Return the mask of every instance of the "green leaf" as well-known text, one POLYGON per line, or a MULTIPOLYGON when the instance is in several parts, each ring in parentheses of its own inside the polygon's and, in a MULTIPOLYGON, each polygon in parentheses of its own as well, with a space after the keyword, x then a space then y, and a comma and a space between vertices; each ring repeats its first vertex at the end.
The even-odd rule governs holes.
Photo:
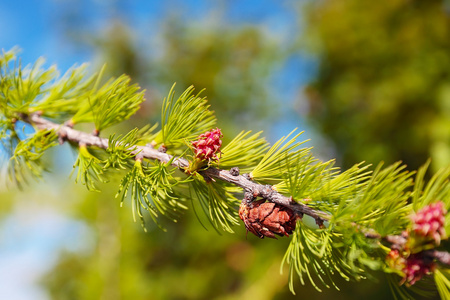
POLYGON ((93 110, 94 106, 98 105, 99 99, 98 95, 104 94, 108 92, 108 85, 114 80, 110 79, 102 88, 98 88, 102 79, 104 71, 107 66, 103 66, 99 72, 95 74, 88 80, 89 84, 89 87, 86 91, 86 93, 82 93, 77 95, 77 103, 78 101, 77 109, 75 113, 70 120, 70 124, 86 123, 95 121, 95 116, 93 110))
POLYGON ((110 135, 108 141, 108 147, 106 151, 109 155, 105 163, 104 168, 106 169, 110 167, 117 169, 126 169, 132 165, 130 163, 134 162, 135 155, 131 153, 136 150, 136 146, 139 142, 138 133, 138 129, 136 128, 124 135, 125 136, 119 135, 116 139, 115 134, 110 135))
POLYGON ((141 224, 146 232, 144 217, 142 213, 142 209, 143 209, 149 212, 152 219, 158 224, 156 220, 158 215, 155 208, 151 204, 147 197, 148 183, 147 179, 143 171, 142 166, 142 161, 137 160, 132 168, 121 181, 119 189, 115 197, 118 198, 121 194, 121 207, 125 199, 129 190, 131 190, 131 199, 133 218, 136 223, 136 214, 138 215, 141 221, 141 224))
POLYGON ((86 74, 87 64, 84 64, 78 67, 73 67, 66 72, 61 78, 55 79, 53 83, 49 83, 41 99, 37 101, 32 111, 42 111, 42 115, 53 119, 66 120, 78 111, 88 96, 92 91, 96 77, 95 75, 87 77, 86 74))
POLYGON ((9 160, 8 169, 9 178, 16 183, 20 187, 22 183, 26 183, 28 182, 27 178, 40 178, 44 168, 41 158, 46 150, 56 145, 57 136, 53 130, 42 130, 37 132, 30 137, 23 140, 17 139, 18 143, 14 147, 13 143, 5 147, 12 147, 14 149, 9 160))
POLYGON ((15 148, 20 141, 20 140, 15 130, 16 125, 12 120, 4 117, 0 117, 0 136, 1 150, 0 154, 1 154, 8 159, 12 156, 15 148))
MULTIPOLYGON (((424 177, 430 162, 429 162, 419 169, 416 178, 415 185, 412 198, 414 211, 418 210, 425 206, 435 202, 440 201, 444 202, 446 210, 450 210, 450 167, 442 168, 435 173, 429 181, 425 185, 424 177)), ((450 221, 448 218, 447 221, 450 221)))
POLYGON ((343 278, 347 280, 350 278, 359 278, 359 273, 363 270, 354 270, 346 263, 344 258, 338 248, 333 244, 335 239, 339 241, 343 238, 337 234, 323 230, 314 230, 302 224, 302 222, 298 222, 290 243, 282 262, 281 271, 286 262, 289 266, 289 287, 292 293, 296 294, 293 287, 294 277, 296 273, 299 277, 300 281, 304 286, 305 282, 305 276, 318 291, 322 291, 316 283, 317 279, 324 287, 328 288, 332 285, 339 290, 333 280, 333 276, 338 274, 343 278))
POLYGON ((380 165, 374 172, 361 198, 356 204, 360 209, 355 214, 355 221, 358 222, 358 218, 365 219, 365 223, 383 236, 390 234, 398 234, 404 230, 409 222, 409 216, 411 211, 411 207, 408 202, 410 197, 409 190, 413 183, 411 176, 415 174, 404 170, 406 167, 399 162, 382 170, 380 165), (379 216, 375 216, 374 211, 378 212, 379 216))
POLYGON ((60 120, 67 120, 68 117, 81 110, 84 106, 84 104, 94 88, 94 76, 86 78, 85 70, 87 66, 74 67, 67 71, 63 77, 59 78, 59 73, 54 65, 46 69, 42 68, 44 60, 39 58, 34 65, 22 68, 20 61, 16 61, 14 50, 0 55, 0 110, 9 117, 15 117, 19 113, 27 114, 39 111, 44 116, 60 120))
POLYGON ((79 154, 73 168, 72 174, 77 167, 78 169, 77 175, 75 180, 76 182, 80 181, 84 185, 86 185, 87 189, 91 191, 99 191, 95 185, 99 182, 106 182, 104 175, 104 171, 103 164, 102 160, 101 160, 90 153, 85 145, 79 145, 79 154))
POLYGON ((442 300, 443 299, 450 299, 450 279, 449 281, 450 274, 450 270, 443 270, 443 272, 442 272, 438 269, 437 268, 434 272, 434 277, 436 284, 437 289, 442 300))
POLYGON ((250 136, 251 131, 246 132, 242 131, 221 150, 222 154, 219 161, 219 167, 227 169, 234 167, 239 167, 242 174, 243 173, 250 172, 262 158, 269 147, 264 138, 259 138, 261 131, 250 136))
POLYGON ((283 174, 290 159, 294 159, 303 152, 309 151, 309 149, 296 149, 305 142, 296 142, 296 140, 303 132, 298 133, 291 139, 286 142, 286 141, 296 130, 295 128, 290 134, 285 137, 283 137, 271 147, 258 164, 250 173, 250 177, 257 181, 274 182, 278 182, 282 180, 283 174))
POLYGON ((182 202, 183 198, 177 197, 176 198, 174 189, 177 184, 187 182, 175 179, 173 175, 174 175, 176 169, 171 166, 172 161, 169 161, 167 164, 156 162, 154 166, 146 168, 147 179, 149 183, 147 192, 150 196, 156 209, 163 215, 168 217, 176 222, 181 210, 186 210, 187 208, 182 202))
MULTIPOLYGON (((202 177, 198 176, 190 184, 191 199, 197 199, 210 223, 217 232, 219 228, 227 232, 234 233, 232 226, 239 224, 237 209, 240 201, 233 196, 230 192, 228 192, 224 186, 218 183, 212 182, 205 182, 202 177)), ((194 210, 195 208, 195 202, 194 204, 194 210)))
POLYGON ((7 65, 8 65, 10 61, 15 60, 16 58, 17 53, 21 51, 20 50, 18 47, 14 47, 10 50, 8 51, 4 51, 2 48, 2 53, 0 56, 0 68, 2 68, 7 65))
POLYGON ((314 200, 317 193, 329 181, 332 174, 334 161, 320 162, 314 158, 308 151, 300 151, 296 157, 291 158, 286 154, 285 170, 282 174, 284 180, 281 182, 275 185, 276 190, 283 193, 287 193, 295 199, 307 199, 314 200))
MULTIPOLYGON (((422 279, 418 281, 412 286, 400 285, 399 282, 401 278, 396 274, 387 274, 387 277, 391 291, 395 299, 402 299, 406 300, 415 299, 437 299, 439 293, 436 291, 436 287, 433 276, 426 276, 422 277, 422 279)), ((441 299, 446 299, 445 297, 441 299)))
POLYGON ((215 118, 212 112, 208 110, 209 106, 207 103, 206 99, 199 96, 201 92, 195 96, 192 94, 194 90, 193 86, 191 86, 183 92, 177 100, 174 100, 174 85, 170 91, 168 96, 164 100, 162 108, 161 130, 159 135, 155 138, 156 144, 163 143, 167 147, 171 146, 176 147, 194 139, 199 135, 211 129, 215 124, 215 118))
POLYGON ((77 113, 73 116, 71 120, 74 124, 86 122, 94 122, 98 132, 115 124, 119 123, 129 118, 138 110, 140 105, 144 100, 144 91, 138 92, 139 88, 136 84, 130 85, 130 78, 124 74, 115 80, 111 79, 98 89, 95 88, 100 80, 101 72, 97 77, 97 81, 91 89, 91 92, 83 95, 82 102, 77 113))
POLYGON ((157 162, 152 166, 144 166, 140 160, 136 160, 132 168, 122 180, 116 198, 121 195, 121 206, 130 190, 131 192, 132 211, 135 222, 137 214, 145 231, 145 219, 142 210, 148 211, 151 218, 160 228, 164 230, 158 221, 159 214, 163 215, 175 222, 180 212, 188 208, 182 202, 182 198, 176 197, 174 189, 178 184, 183 182, 173 176, 175 169, 171 166, 171 162, 165 164, 157 162))
POLYGON ((333 215, 331 222, 337 222, 340 218, 344 219, 349 217, 349 214, 343 212, 343 210, 351 206, 357 194, 361 192, 366 184, 371 172, 368 170, 369 166, 365 166, 361 163, 355 165, 351 168, 343 172, 339 172, 339 170, 335 168, 330 168, 327 173, 324 174, 324 180, 320 183, 321 187, 311 193, 311 197, 312 201, 308 204, 312 207, 321 209, 330 213, 333 215))
POLYGON ((56 68, 54 66, 46 70, 42 69, 42 67, 44 60, 40 58, 32 65, 22 68, 21 63, 16 61, 14 56, 14 65, 11 70, 10 67, 11 61, 13 57, 12 54, 3 54, 2 64, 0 66, 0 108, 6 116, 13 116, 13 113, 22 113, 26 114, 34 110, 34 106, 38 103, 46 89, 45 88, 46 84, 52 80, 57 76, 56 68))
MULTIPOLYGON (((444 208, 448 211, 450 211, 450 166, 438 170, 426 184, 424 178, 424 177, 430 162, 428 162, 421 168, 420 168, 417 174, 412 197, 412 202, 413 210, 417 211, 427 205, 440 201, 444 203, 444 208)), ((448 234, 450 231, 450 213, 445 214, 445 230, 448 234)))
POLYGON ((151 142, 153 142, 155 138, 158 133, 155 133, 155 131, 158 126, 158 124, 157 123, 152 126, 149 124, 144 125, 144 126, 137 131, 136 136, 138 139, 138 144, 141 145, 151 144, 151 142))
POLYGON ((346 230, 353 231, 358 230, 357 226, 374 229, 380 234, 397 234, 404 230, 409 221, 408 217, 410 210, 408 203, 409 194, 408 189, 412 184, 411 175, 399 162, 382 170, 382 163, 377 167, 370 176, 371 172, 367 172, 367 166, 362 168, 356 167, 350 172, 345 172, 335 178, 342 177, 338 186, 332 186, 330 194, 340 201, 332 212, 333 216, 332 223, 339 223, 339 230, 345 231, 346 230))
POLYGON ((130 85, 131 80, 127 75, 122 75, 110 84, 105 84, 96 95, 96 101, 92 101, 92 106, 94 117, 94 122, 97 130, 101 131, 106 128, 126 120, 133 115, 139 109, 140 105, 144 100, 144 91, 138 92, 140 88, 137 84, 130 85))

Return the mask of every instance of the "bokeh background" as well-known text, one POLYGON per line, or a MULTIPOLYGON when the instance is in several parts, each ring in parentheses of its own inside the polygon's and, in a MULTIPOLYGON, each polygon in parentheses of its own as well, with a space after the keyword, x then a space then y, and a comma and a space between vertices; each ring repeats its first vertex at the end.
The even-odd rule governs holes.
MULTIPOLYGON (((304 138, 309 139, 315 155, 324 160, 335 158, 338 166, 345 168, 362 161, 373 164, 403 161, 412 171, 431 158, 431 172, 450 163, 450 1, 392 0, 367 1, 353 0, 292 1, 250 0, 241 1, 173 0, 168 1, 92 0, 1 0, 0 5, 0 48, 20 47, 22 64, 34 63, 39 56, 46 58, 48 66, 56 64, 62 73, 75 64, 90 62, 92 72, 106 63, 108 75, 128 74, 146 90, 146 101, 136 117, 112 130, 121 133, 144 124, 157 122, 161 101, 175 81, 178 93, 192 84, 207 96, 228 140, 242 130, 264 130, 268 140, 272 143, 296 127, 305 131, 304 138)), ((134 223, 128 206, 121 208, 115 196, 118 177, 102 187, 102 193, 89 193, 69 177, 76 154, 66 145, 54 149, 46 159, 53 166, 42 182, 34 183, 20 191, 13 188, 0 187, 0 299, 295 299, 309 297, 316 299, 388 299, 392 297, 381 274, 378 282, 338 282, 342 290, 338 294, 332 287, 319 294, 309 285, 295 284, 296 297, 287 288, 287 271, 280 275, 280 262, 290 240, 261 240, 246 234, 242 226, 236 228, 236 234, 219 234, 211 228, 203 228, 191 209, 176 223, 164 222, 166 233, 148 223, 148 233, 144 233, 139 223, 134 223)))

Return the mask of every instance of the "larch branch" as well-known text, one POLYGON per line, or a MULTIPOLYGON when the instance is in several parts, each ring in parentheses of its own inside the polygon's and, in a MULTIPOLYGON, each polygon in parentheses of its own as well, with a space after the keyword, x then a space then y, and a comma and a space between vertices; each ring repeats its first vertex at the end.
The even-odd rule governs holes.
MULTIPOLYGON (((307 215, 315 219, 316 223, 320 226, 331 217, 325 212, 314 209, 304 204, 296 202, 292 198, 284 196, 278 192, 270 185, 263 185, 250 180, 247 175, 240 175, 236 167, 231 170, 224 170, 210 167, 207 169, 198 172, 206 178, 218 179, 235 185, 242 188, 245 193, 250 193, 254 199, 260 197, 283 206, 290 208, 300 216, 307 215)), ((41 117, 38 113, 27 115, 23 115, 22 120, 32 125, 39 130, 54 130, 58 136, 61 142, 68 141, 78 144, 82 143, 89 147, 95 147, 103 149, 107 149, 109 144, 109 140, 96 135, 77 130, 65 124, 58 124, 41 117)), ((158 150, 149 145, 147 146, 137 146, 129 147, 135 149, 131 152, 135 155, 139 154, 140 158, 144 158, 156 160, 166 163, 172 160, 173 156, 158 150)), ((189 166, 189 162, 183 158, 175 158, 172 162, 173 166, 183 170, 189 166)))

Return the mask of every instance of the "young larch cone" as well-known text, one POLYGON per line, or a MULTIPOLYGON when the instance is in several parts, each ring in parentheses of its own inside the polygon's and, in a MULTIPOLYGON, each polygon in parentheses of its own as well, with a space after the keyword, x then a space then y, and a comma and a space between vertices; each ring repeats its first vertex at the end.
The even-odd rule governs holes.
POLYGON ((275 235, 282 236, 289 236, 295 229, 297 218, 298 218, 294 212, 288 208, 271 202, 265 202, 265 200, 258 201, 250 202, 243 201, 240 206, 239 215, 247 230, 261 238, 267 237, 276 239, 275 235))
POLYGON ((402 270, 404 277, 401 283, 407 283, 408 285, 412 285, 419 280, 425 275, 429 274, 433 272, 435 268, 435 263, 431 260, 427 259, 423 257, 422 252, 417 254, 413 254, 409 256, 406 260, 406 264, 402 270))
POLYGON ((197 140, 192 142, 192 146, 194 147, 195 155, 196 158, 203 161, 208 160, 208 161, 213 160, 219 160, 217 153, 220 153, 220 148, 222 144, 221 136, 223 137, 221 130, 218 128, 207 132, 200 135, 197 140))
POLYGON ((398 271, 402 274, 403 278, 400 283, 401 284, 413 285, 425 275, 432 273, 436 267, 435 263, 430 258, 424 257, 422 252, 415 254, 411 254, 407 257, 403 256, 402 252, 396 249, 392 249, 386 258, 389 267, 398 271))
POLYGON ((430 204, 426 206, 419 210, 416 214, 412 216, 412 221, 414 222, 413 227, 414 232, 418 235, 431 238, 435 241, 436 245, 440 244, 441 239, 446 238, 445 225, 445 215, 447 212, 444 207, 444 203, 440 201, 430 204))

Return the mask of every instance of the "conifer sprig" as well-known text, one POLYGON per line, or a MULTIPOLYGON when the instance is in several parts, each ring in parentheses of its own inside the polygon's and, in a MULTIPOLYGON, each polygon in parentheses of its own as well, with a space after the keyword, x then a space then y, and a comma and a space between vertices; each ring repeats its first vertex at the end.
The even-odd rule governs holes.
POLYGON ((193 199, 197 199, 201 207, 213 228, 217 231, 220 229, 230 233, 235 233, 231 227, 239 224, 237 211, 237 207, 240 202, 219 183, 211 182, 213 181, 207 182, 201 178, 196 179, 198 180, 193 180, 190 185, 191 187, 191 194, 193 199))
POLYGON ((109 155, 105 163, 104 168, 106 169, 110 167, 118 169, 126 170, 129 166, 132 160, 133 162, 136 155, 132 152, 136 150, 136 146, 139 140, 137 136, 136 136, 138 129, 136 128, 124 135, 125 136, 120 135, 116 138, 115 134, 110 135, 108 142, 108 147, 106 151, 109 155))
POLYGON ((118 191, 115 197, 117 198, 120 196, 122 206, 129 191, 131 192, 130 194, 133 217, 136 223, 136 214, 138 216, 145 231, 146 231, 144 215, 143 216, 142 210, 148 211, 150 216, 156 224, 160 225, 159 224, 157 219, 158 215, 156 210, 148 198, 148 182, 147 178, 144 173, 142 165, 142 161, 138 158, 133 166, 129 172, 123 177, 118 191))
POLYGON ((266 139, 260 138, 261 132, 250 135, 251 131, 246 132, 242 131, 222 149, 223 156, 220 160, 220 168, 230 169, 234 167, 238 167, 242 173, 247 173, 251 171, 262 158, 269 147, 266 139))
POLYGON ((80 109, 80 104, 91 92, 96 77, 95 75, 87 76, 88 64, 83 64, 80 66, 71 68, 60 78, 58 78, 57 73, 52 83, 46 85, 46 91, 37 103, 35 109, 32 111, 38 111, 45 112, 44 116, 60 121, 67 120, 80 109))
POLYGON ((382 270, 396 275, 403 287, 394 290, 404 296, 415 287, 433 278, 440 295, 448 296, 450 287, 449 280, 450 255, 444 246, 447 242, 450 229, 450 167, 436 173, 428 183, 424 182, 425 167, 419 170, 415 178, 399 163, 384 168, 380 165, 373 172, 368 165, 358 164, 343 172, 333 166, 333 162, 320 162, 313 157, 310 148, 302 148, 294 131, 270 147, 258 134, 243 132, 221 149, 221 129, 213 129, 215 119, 204 98, 193 94, 193 87, 189 88, 175 100, 173 88, 163 103, 161 130, 155 133, 150 129, 134 130, 122 136, 111 135, 109 140, 98 136, 98 131, 131 117, 143 99, 143 93, 124 76, 101 85, 101 74, 84 79, 85 66, 73 69, 60 78, 54 67, 45 70, 39 61, 33 66, 24 68, 18 63, 10 67, 15 58, 13 51, 0 55, 0 134, 4 156, 11 162, 9 170, 16 180, 23 182, 26 172, 37 175, 42 171, 41 155, 57 141, 78 145, 79 155, 74 167, 78 169, 76 180, 86 185, 89 190, 96 190, 98 183, 105 181, 108 170, 124 169, 129 171, 122 179, 117 196, 123 201, 130 195, 134 217, 145 220, 144 210, 157 223, 161 214, 174 221, 186 207, 184 201, 190 198, 196 206, 200 205, 214 228, 230 232, 238 222, 237 208, 242 197, 246 226, 262 236, 273 237, 273 233, 293 236, 283 261, 289 265, 290 286, 293 291, 293 276, 298 276, 303 284, 307 277, 316 288, 333 286, 336 275, 348 280, 359 280, 370 275, 370 270, 382 270), (194 145, 198 148, 199 166, 190 170, 193 157, 186 155, 187 145, 194 145), (74 123, 93 122, 97 131, 90 134, 72 128, 74 123), (34 127, 35 131, 26 135, 17 126, 25 123, 34 127), (214 160, 214 164, 204 163, 203 159, 214 160), (201 139, 191 142, 200 135, 201 139), (312 217, 311 225, 307 216, 312 217))
POLYGON ((434 279, 441 299, 450 299, 450 271, 448 270, 443 270, 441 273, 441 270, 437 269, 434 273, 434 279))
POLYGON ((275 185, 274 186, 277 191, 288 194, 294 199, 317 199, 316 194, 317 191, 322 190, 323 184, 327 182, 330 177, 336 169, 333 169, 333 161, 321 162, 313 157, 309 150, 299 152, 296 156, 291 157, 285 154, 285 169, 282 174, 282 181, 275 185))
POLYGON ((200 93, 193 95, 194 87, 192 86, 185 90, 178 99, 174 99, 174 85, 165 99, 164 99, 162 108, 161 129, 160 133, 155 139, 156 144, 163 143, 165 147, 173 147, 181 145, 188 141, 192 140, 202 133, 212 128, 215 124, 216 120, 212 112, 208 110, 209 106, 205 98, 200 97, 200 93))
POLYGON ((131 79, 127 76, 123 75, 112 82, 104 85, 95 96, 98 103, 97 105, 92 103, 92 99, 89 99, 94 116, 94 123, 97 131, 99 132, 104 129, 128 119, 139 109, 140 105, 144 100, 144 91, 139 91, 139 86, 135 84, 130 85, 131 79))
MULTIPOLYGON (((138 110, 140 105, 144 100, 144 92, 139 90, 139 88, 136 84, 130 85, 130 77, 123 75, 116 79, 107 81, 103 86, 84 95, 81 99, 78 110, 69 122, 74 124, 90 122, 94 123, 97 134, 104 129, 121 122, 129 118, 138 110)), ((101 75, 99 75, 97 81, 94 85, 95 87, 100 79, 101 75)))
POLYGON ((22 67, 20 61, 16 57, 17 48, 0 55, 0 110, 3 115, 16 118, 18 114, 24 114, 44 112, 44 116, 60 121, 71 116, 75 113, 80 110, 85 99, 92 91, 95 76, 87 77, 86 72, 87 65, 85 64, 78 67, 74 67, 68 71, 60 78, 57 70, 55 66, 50 67, 46 71, 43 67, 44 59, 38 59, 35 64, 22 67))
POLYGON ((167 216, 175 222, 181 211, 188 208, 183 203, 183 199, 175 196, 174 187, 181 182, 173 176, 174 168, 169 169, 172 162, 164 163, 156 162, 153 166, 144 164, 141 157, 137 157, 133 166, 126 176, 122 179, 116 198, 120 197, 122 205, 129 191, 131 191, 130 195, 132 207, 133 216, 136 222, 136 215, 138 216, 145 231, 145 219, 142 210, 148 211, 153 221, 162 228, 158 220, 160 214, 167 216))
POLYGON ((88 190, 93 191, 101 191, 97 189, 97 182, 107 182, 104 174, 103 161, 90 153, 87 147, 84 143, 80 143, 79 148, 79 153, 76 161, 73 167, 73 172, 78 169, 75 181, 80 182, 85 185, 88 190))
POLYGON ((12 69, 10 68, 9 59, 14 59, 16 58, 13 56, 7 56, 10 58, 4 58, 0 70, 0 79, 1 83, 0 90, 0 98, 5 112, 26 113, 30 111, 36 111, 39 102, 37 101, 45 91, 45 87, 56 75, 56 71, 55 66, 46 70, 42 70, 43 59, 37 60, 33 65, 22 68, 20 61, 15 60, 12 69))
POLYGON ((299 223, 293 236, 291 242, 283 259, 281 269, 282 270, 285 263, 289 265, 289 285, 291 292, 295 294, 294 287, 294 276, 296 273, 302 284, 305 284, 305 276, 318 291, 322 291, 316 281, 320 282, 322 286, 329 288, 333 286, 338 289, 334 282, 334 275, 339 275, 346 280, 360 276, 364 269, 358 268, 352 268, 345 258, 342 249, 343 244, 342 243, 343 236, 326 230, 314 230, 300 223, 299 223), (335 247, 341 243, 341 247, 335 247))
MULTIPOLYGON (((423 167, 418 170, 415 182, 414 189, 412 197, 412 203, 414 211, 418 210, 424 206, 436 202, 436 200, 444 201, 446 204, 446 209, 448 210, 450 206, 449 200, 450 196, 450 167, 443 168, 437 171, 427 183, 425 183, 424 177, 430 163, 429 160, 423 167)), ((450 214, 446 214, 446 228, 447 232, 450 232, 450 214)))
POLYGON ((40 178, 44 169, 41 159, 46 150, 58 144, 56 142, 57 136, 52 130, 40 130, 30 137, 21 140, 15 145, 14 150, 9 160, 8 170, 10 179, 17 183, 19 186, 23 183, 27 183, 30 178, 40 178))
POLYGON ((257 181, 268 182, 278 182, 282 179, 282 175, 286 169, 286 164, 292 159, 299 155, 301 156, 309 151, 307 148, 299 149, 299 146, 305 142, 296 142, 297 138, 303 133, 301 132, 295 135, 292 139, 288 140, 288 138, 296 131, 294 130, 285 137, 283 137, 270 148, 253 170, 249 174, 251 178, 257 181))

